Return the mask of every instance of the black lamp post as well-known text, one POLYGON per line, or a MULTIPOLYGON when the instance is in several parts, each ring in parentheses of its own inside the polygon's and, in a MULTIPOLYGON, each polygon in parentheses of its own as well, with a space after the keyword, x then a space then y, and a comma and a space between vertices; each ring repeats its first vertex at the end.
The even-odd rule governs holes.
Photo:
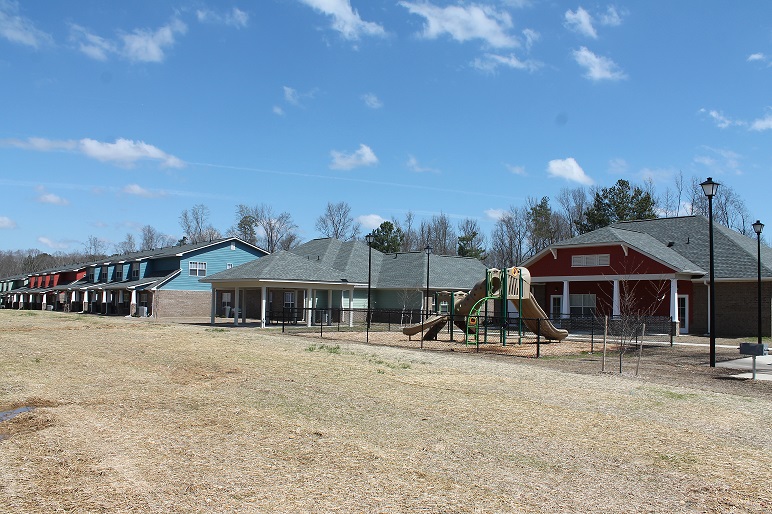
POLYGON ((366 341, 369 342, 369 332, 371 320, 371 275, 372 253, 372 243, 374 239, 374 235, 370 233, 365 236, 368 247, 368 279, 367 302, 367 309, 366 332, 366 341))
POLYGON ((428 318, 429 310, 429 269, 430 256, 432 249, 431 245, 427 244, 425 248, 426 253, 427 257, 427 261, 426 284, 426 318, 428 318))
POLYGON ((713 228, 713 221, 712 198, 716 193, 720 184, 713 181, 710 176, 706 181, 700 184, 703 189, 705 195, 708 199, 709 225, 709 260, 710 288, 709 307, 710 313, 709 318, 710 350, 710 366, 715 368, 716 360, 715 323, 715 280, 714 257, 713 228))
POLYGON ((762 303, 761 280, 761 267, 760 244, 760 236, 764 226, 765 225, 758 220, 752 225, 757 237, 757 257, 758 261, 757 268, 758 287, 757 292, 758 312, 757 314, 758 318, 757 322, 758 338, 758 344, 762 345, 762 303))

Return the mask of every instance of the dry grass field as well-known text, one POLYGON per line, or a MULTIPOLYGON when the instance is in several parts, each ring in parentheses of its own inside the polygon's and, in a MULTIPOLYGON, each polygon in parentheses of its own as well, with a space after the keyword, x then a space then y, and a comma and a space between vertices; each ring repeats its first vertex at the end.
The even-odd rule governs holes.
POLYGON ((624 375, 560 371, 521 358, 413 350, 281 335, 277 331, 155 323, 143 320, 0 310, 0 412, 34 406, 10 419, 0 416, 0 512, 768 512, 772 510, 772 400, 765 394, 745 395, 675 385, 624 375))

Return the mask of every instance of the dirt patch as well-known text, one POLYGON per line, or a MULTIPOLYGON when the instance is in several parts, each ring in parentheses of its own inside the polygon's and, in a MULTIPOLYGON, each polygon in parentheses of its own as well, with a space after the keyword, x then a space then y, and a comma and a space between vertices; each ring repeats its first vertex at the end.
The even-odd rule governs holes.
POLYGON ((55 313, 25 317, 0 311, 0 348, 4 371, 0 379, 0 405, 8 408, 48 400, 6 422, 24 427, 0 441, 0 511, 25 512, 79 511, 168 512, 769 512, 772 504, 767 484, 772 480, 772 460, 765 444, 772 436, 772 402, 767 395, 715 390, 708 384, 724 382, 686 350, 680 363, 675 353, 644 348, 640 377, 599 372, 595 355, 569 353, 537 359, 467 351, 430 351, 308 336, 294 338, 275 331, 245 328, 210 331, 208 326, 153 323, 95 317, 74 320, 55 313), (657 361, 696 374, 675 384, 655 376, 657 361), (46 331, 15 331, 31 324, 46 331))

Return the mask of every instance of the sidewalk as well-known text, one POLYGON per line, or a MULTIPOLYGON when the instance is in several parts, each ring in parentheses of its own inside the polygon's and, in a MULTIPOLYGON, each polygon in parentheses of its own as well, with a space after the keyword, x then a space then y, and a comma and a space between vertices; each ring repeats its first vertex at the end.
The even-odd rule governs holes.
MULTIPOLYGON (((753 357, 743 357, 734 360, 716 363, 716 367, 721 367, 731 369, 743 370, 744 372, 736 375, 732 375, 733 378, 744 379, 751 379, 752 375, 753 357)), ((772 381, 772 355, 756 356, 756 379, 761 380, 772 381)))

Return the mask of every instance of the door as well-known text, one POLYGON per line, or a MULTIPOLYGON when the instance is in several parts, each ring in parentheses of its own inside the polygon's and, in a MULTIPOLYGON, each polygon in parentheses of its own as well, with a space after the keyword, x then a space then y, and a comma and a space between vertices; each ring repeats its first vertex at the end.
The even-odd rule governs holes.
POLYGON ((679 295, 677 299, 678 303, 678 317, 680 324, 680 334, 689 334, 689 317, 688 300, 688 296, 684 295, 679 295))
POLYGON ((560 319, 562 312, 562 295, 552 295, 550 298, 550 310, 549 317, 552 319, 560 319))

